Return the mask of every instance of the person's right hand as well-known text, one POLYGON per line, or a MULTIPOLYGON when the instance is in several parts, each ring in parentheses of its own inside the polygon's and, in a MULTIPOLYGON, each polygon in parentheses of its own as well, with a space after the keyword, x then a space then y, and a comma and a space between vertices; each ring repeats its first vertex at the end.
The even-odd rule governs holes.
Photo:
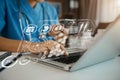
POLYGON ((43 54, 47 57, 52 57, 54 54, 54 56, 65 55, 67 56, 68 54, 66 50, 63 45, 62 45, 55 41, 51 40, 43 42, 26 42, 26 44, 22 47, 26 47, 22 49, 26 49, 24 50, 28 51, 35 54, 41 53, 45 53, 43 54))

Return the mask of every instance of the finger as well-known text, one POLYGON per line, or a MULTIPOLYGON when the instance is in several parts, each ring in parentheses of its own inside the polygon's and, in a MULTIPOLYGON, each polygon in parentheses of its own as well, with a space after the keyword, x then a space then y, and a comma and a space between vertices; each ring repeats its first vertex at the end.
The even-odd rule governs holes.
POLYGON ((60 44, 58 43, 55 47, 53 54, 56 56, 59 56, 60 54, 60 50, 61 52, 60 48, 60 44))
POLYGON ((49 57, 56 56, 56 52, 57 51, 53 50, 49 52, 51 53, 47 56, 49 57))
POLYGON ((66 40, 63 40, 65 41, 59 42, 59 43, 64 46, 65 46, 66 42, 66 40))
POLYGON ((52 25, 50 28, 50 34, 54 35, 52 34, 58 34, 59 32, 59 27, 58 29, 57 25, 52 25))
POLYGON ((61 38, 57 40, 59 43, 60 43, 64 40, 61 38))
POLYGON ((60 44, 58 42, 57 45, 56 44, 55 49, 59 49, 60 48, 60 44))
POLYGON ((67 39, 68 35, 67 35, 63 33, 59 33, 59 34, 54 36, 54 39, 57 40, 61 38, 63 38, 67 39))
POLYGON ((56 42, 55 41, 55 45, 51 47, 48 57, 53 57, 51 56, 56 55, 56 49, 59 48, 60 48, 60 44, 59 44, 56 42))
POLYGON ((42 59, 42 60, 47 58, 48 52, 47 50, 45 51, 44 52, 40 59, 42 59))
POLYGON ((65 48, 63 48, 65 47, 61 45, 61 48, 64 53, 65 56, 68 56, 69 55, 65 48))
POLYGON ((64 33, 60 33, 59 32, 58 37, 62 37, 66 35, 64 33))
POLYGON ((60 38, 63 38, 64 36, 68 36, 62 33, 58 33, 60 34, 54 36, 54 39, 57 40, 60 38))
POLYGON ((68 29, 67 29, 63 26, 59 25, 57 26, 59 31, 67 35, 68 33, 68 29))
POLYGON ((60 48, 60 44, 58 42, 55 47, 54 45, 53 49, 52 47, 50 53, 48 56, 49 57, 56 56, 60 56, 61 49, 60 48))
POLYGON ((57 25, 56 30, 63 31, 64 29, 65 28, 61 25, 57 25))
POLYGON ((65 28, 61 31, 66 35, 68 35, 69 31, 70 30, 65 28))
POLYGON ((62 50, 61 55, 64 55, 65 51, 63 51, 62 50))
POLYGON ((49 55, 48 56, 48 57, 52 57, 53 55, 53 51, 50 51, 49 55))
POLYGON ((68 34, 67 30, 62 26, 60 25, 52 25, 50 29, 50 33, 51 35, 56 34, 58 34, 62 32, 65 34, 68 34))
POLYGON ((64 50, 63 52, 60 48, 59 50, 58 48, 56 56, 64 55, 64 50))
POLYGON ((53 46, 50 51, 48 57, 52 57, 54 54, 55 47, 53 46))
POLYGON ((68 37, 69 36, 65 36, 61 38, 59 38, 56 40, 60 43, 65 43, 68 37))
POLYGON ((69 36, 61 32, 59 34, 55 35, 55 38, 61 38, 65 36, 69 36))
POLYGON ((63 33, 65 35, 69 34, 68 33, 68 30, 66 28, 62 27, 63 28, 59 27, 55 30, 59 29, 58 30, 56 34, 63 33))
POLYGON ((50 50, 46 50, 45 52, 44 50, 44 55, 47 57, 49 54, 50 50))

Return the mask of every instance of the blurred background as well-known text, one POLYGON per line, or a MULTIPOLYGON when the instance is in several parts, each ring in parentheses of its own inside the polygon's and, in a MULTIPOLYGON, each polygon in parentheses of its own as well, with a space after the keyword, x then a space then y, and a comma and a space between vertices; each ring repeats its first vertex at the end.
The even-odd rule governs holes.
POLYGON ((60 19, 90 19, 94 20, 98 28, 106 28, 107 25, 116 19, 116 18, 120 13, 120 0, 45 0, 47 1, 51 3, 51 4, 55 6, 56 9, 60 19))

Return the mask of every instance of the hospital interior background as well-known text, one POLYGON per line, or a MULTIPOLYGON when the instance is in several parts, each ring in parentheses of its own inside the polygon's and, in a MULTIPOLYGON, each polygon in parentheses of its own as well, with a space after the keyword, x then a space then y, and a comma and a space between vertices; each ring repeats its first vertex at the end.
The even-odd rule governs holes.
POLYGON ((95 21, 96 25, 98 29, 105 29, 109 23, 110 23, 115 20, 120 13, 120 0, 45 0, 51 3, 55 6, 56 9, 60 19, 93 19, 91 20, 95 21))

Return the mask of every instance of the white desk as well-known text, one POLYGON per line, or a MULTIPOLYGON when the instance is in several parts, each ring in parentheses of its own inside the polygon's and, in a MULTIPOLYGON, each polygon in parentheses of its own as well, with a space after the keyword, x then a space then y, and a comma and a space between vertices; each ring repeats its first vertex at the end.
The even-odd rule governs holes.
POLYGON ((67 72, 57 69, 41 64, 36 63, 34 62, 30 62, 29 64, 22 66, 18 64, 17 64, 13 67, 9 69, 7 69, 0 73, 0 80, 120 80, 120 57, 118 58, 117 56, 117 58, 106 62, 95 65, 78 71, 74 72, 67 72))

